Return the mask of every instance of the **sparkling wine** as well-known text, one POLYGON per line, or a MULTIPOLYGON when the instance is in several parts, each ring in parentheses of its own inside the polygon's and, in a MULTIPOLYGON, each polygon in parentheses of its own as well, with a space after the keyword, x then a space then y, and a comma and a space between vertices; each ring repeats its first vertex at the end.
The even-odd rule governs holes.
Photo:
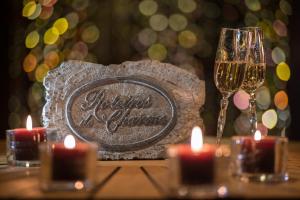
POLYGON ((242 83, 244 78, 247 63, 245 62, 223 62, 225 61, 220 62, 216 61, 215 66, 215 83, 220 92, 224 94, 230 94, 238 90, 242 83))
POLYGON ((258 88, 264 83, 265 77, 265 72, 266 64, 264 63, 260 63, 258 64, 252 64, 248 66, 244 79, 244 81, 242 85, 242 89, 249 93, 251 93, 255 92, 257 88, 258 88))

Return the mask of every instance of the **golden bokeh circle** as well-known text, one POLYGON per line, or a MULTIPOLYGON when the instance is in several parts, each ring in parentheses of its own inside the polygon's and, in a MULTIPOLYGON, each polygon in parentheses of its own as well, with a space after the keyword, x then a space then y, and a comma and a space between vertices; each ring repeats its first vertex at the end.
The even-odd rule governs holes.
POLYGON ((55 43, 55 41, 56 43, 59 37, 59 32, 57 28, 53 27, 50 28, 45 32, 44 37, 44 43, 50 45, 55 43))
POLYGON ((157 60, 161 61, 165 59, 166 59, 167 55, 167 50, 165 46, 159 43, 157 43, 152 45, 151 45, 148 50, 148 54, 149 58, 154 59, 152 60, 157 60))
POLYGON ((290 78, 291 73, 290 70, 289 66, 284 62, 282 62, 278 64, 276 68, 276 74, 278 77, 280 79, 284 81, 288 81, 290 78))
POLYGON ((28 48, 33 48, 38 44, 40 37, 38 32, 37 31, 33 31, 31 32, 26 36, 25 41, 25 46, 28 48))
POLYGON ((194 32, 193 32, 189 30, 187 30, 180 32, 180 34, 178 36, 178 41, 180 45, 181 46, 185 48, 190 48, 196 45, 197 41, 197 37, 194 32))

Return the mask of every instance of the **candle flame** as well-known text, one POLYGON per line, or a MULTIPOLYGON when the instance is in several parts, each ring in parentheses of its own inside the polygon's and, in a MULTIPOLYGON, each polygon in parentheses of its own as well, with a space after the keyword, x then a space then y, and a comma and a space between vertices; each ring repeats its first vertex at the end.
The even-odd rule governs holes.
POLYGON ((262 136, 260 131, 258 130, 257 129, 254 135, 254 140, 258 141, 261 140, 262 136))
POLYGON ((75 148, 76 144, 76 142, 74 136, 70 135, 67 135, 64 140, 64 145, 67 149, 71 149, 75 148))
POLYGON ((26 129, 28 130, 32 130, 32 119, 30 115, 28 115, 26 123, 26 129))
POLYGON ((191 145, 192 151, 197 152, 198 152, 202 149, 203 145, 203 142, 202 131, 200 127, 197 126, 193 128, 192 132, 191 141, 191 145))

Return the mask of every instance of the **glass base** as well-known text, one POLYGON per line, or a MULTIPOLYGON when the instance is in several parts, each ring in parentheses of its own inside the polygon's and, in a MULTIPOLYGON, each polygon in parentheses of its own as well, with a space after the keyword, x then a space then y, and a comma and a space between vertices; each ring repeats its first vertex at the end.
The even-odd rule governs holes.
POLYGON ((243 174, 238 174, 233 176, 244 182, 255 182, 268 183, 285 182, 289 180, 289 176, 288 173, 280 174, 260 174, 242 173, 243 174))
POLYGON ((8 164, 9 166, 22 167, 35 167, 40 166, 40 161, 38 160, 32 160, 28 161, 24 160, 25 161, 21 160, 23 161, 17 160, 8 160, 8 164))
POLYGON ((51 191, 88 191, 92 189, 94 185, 93 185, 91 181, 87 180, 80 180, 76 181, 54 181, 47 183, 43 183, 41 184, 41 188, 44 192, 51 191))
POLYGON ((229 194, 228 193, 227 187, 223 186, 202 185, 192 186, 187 186, 185 185, 180 187, 175 189, 175 188, 170 189, 170 196, 174 197, 175 198, 193 198, 191 199, 198 198, 203 198, 207 199, 214 198, 220 198, 225 197, 229 194))

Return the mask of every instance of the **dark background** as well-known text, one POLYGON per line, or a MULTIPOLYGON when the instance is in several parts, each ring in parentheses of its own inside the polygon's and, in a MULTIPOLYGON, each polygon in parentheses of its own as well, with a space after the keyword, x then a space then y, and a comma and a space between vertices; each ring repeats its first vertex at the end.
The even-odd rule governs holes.
MULTIPOLYGON (((0 130, 2 134, 0 134, 0 138, 5 138, 5 130, 8 129, 8 103, 9 93, 11 88, 14 83, 10 80, 8 73, 9 65, 12 61, 11 59, 13 54, 19 52, 9 52, 8 50, 12 43, 14 38, 12 36, 16 26, 22 26, 26 25, 26 21, 22 18, 20 14, 22 9, 22 5, 21 1, 3 1, 1 5, 2 9, 1 15, 1 47, 1 61, 0 82, 1 92, 0 101, 1 105, 0 114, 0 130)), ((288 81, 287 90, 289 97, 289 102, 291 109, 292 119, 292 123, 288 135, 290 139, 296 140, 300 140, 300 117, 296 117, 300 109, 300 57, 299 55, 300 33, 299 29, 300 25, 300 1, 293 1, 292 4, 293 10, 293 14, 290 18, 290 22, 288 26, 290 35, 291 56, 290 61, 291 75, 291 79, 288 81)), ((111 60, 110 63, 117 63, 117 61, 111 60)), ((18 48, 14 51, 20 51, 18 48)), ((205 76, 213 76, 208 74, 205 76)), ((213 62, 208 64, 213 65, 213 62)), ((209 71, 208 73, 213 73, 209 71)))

